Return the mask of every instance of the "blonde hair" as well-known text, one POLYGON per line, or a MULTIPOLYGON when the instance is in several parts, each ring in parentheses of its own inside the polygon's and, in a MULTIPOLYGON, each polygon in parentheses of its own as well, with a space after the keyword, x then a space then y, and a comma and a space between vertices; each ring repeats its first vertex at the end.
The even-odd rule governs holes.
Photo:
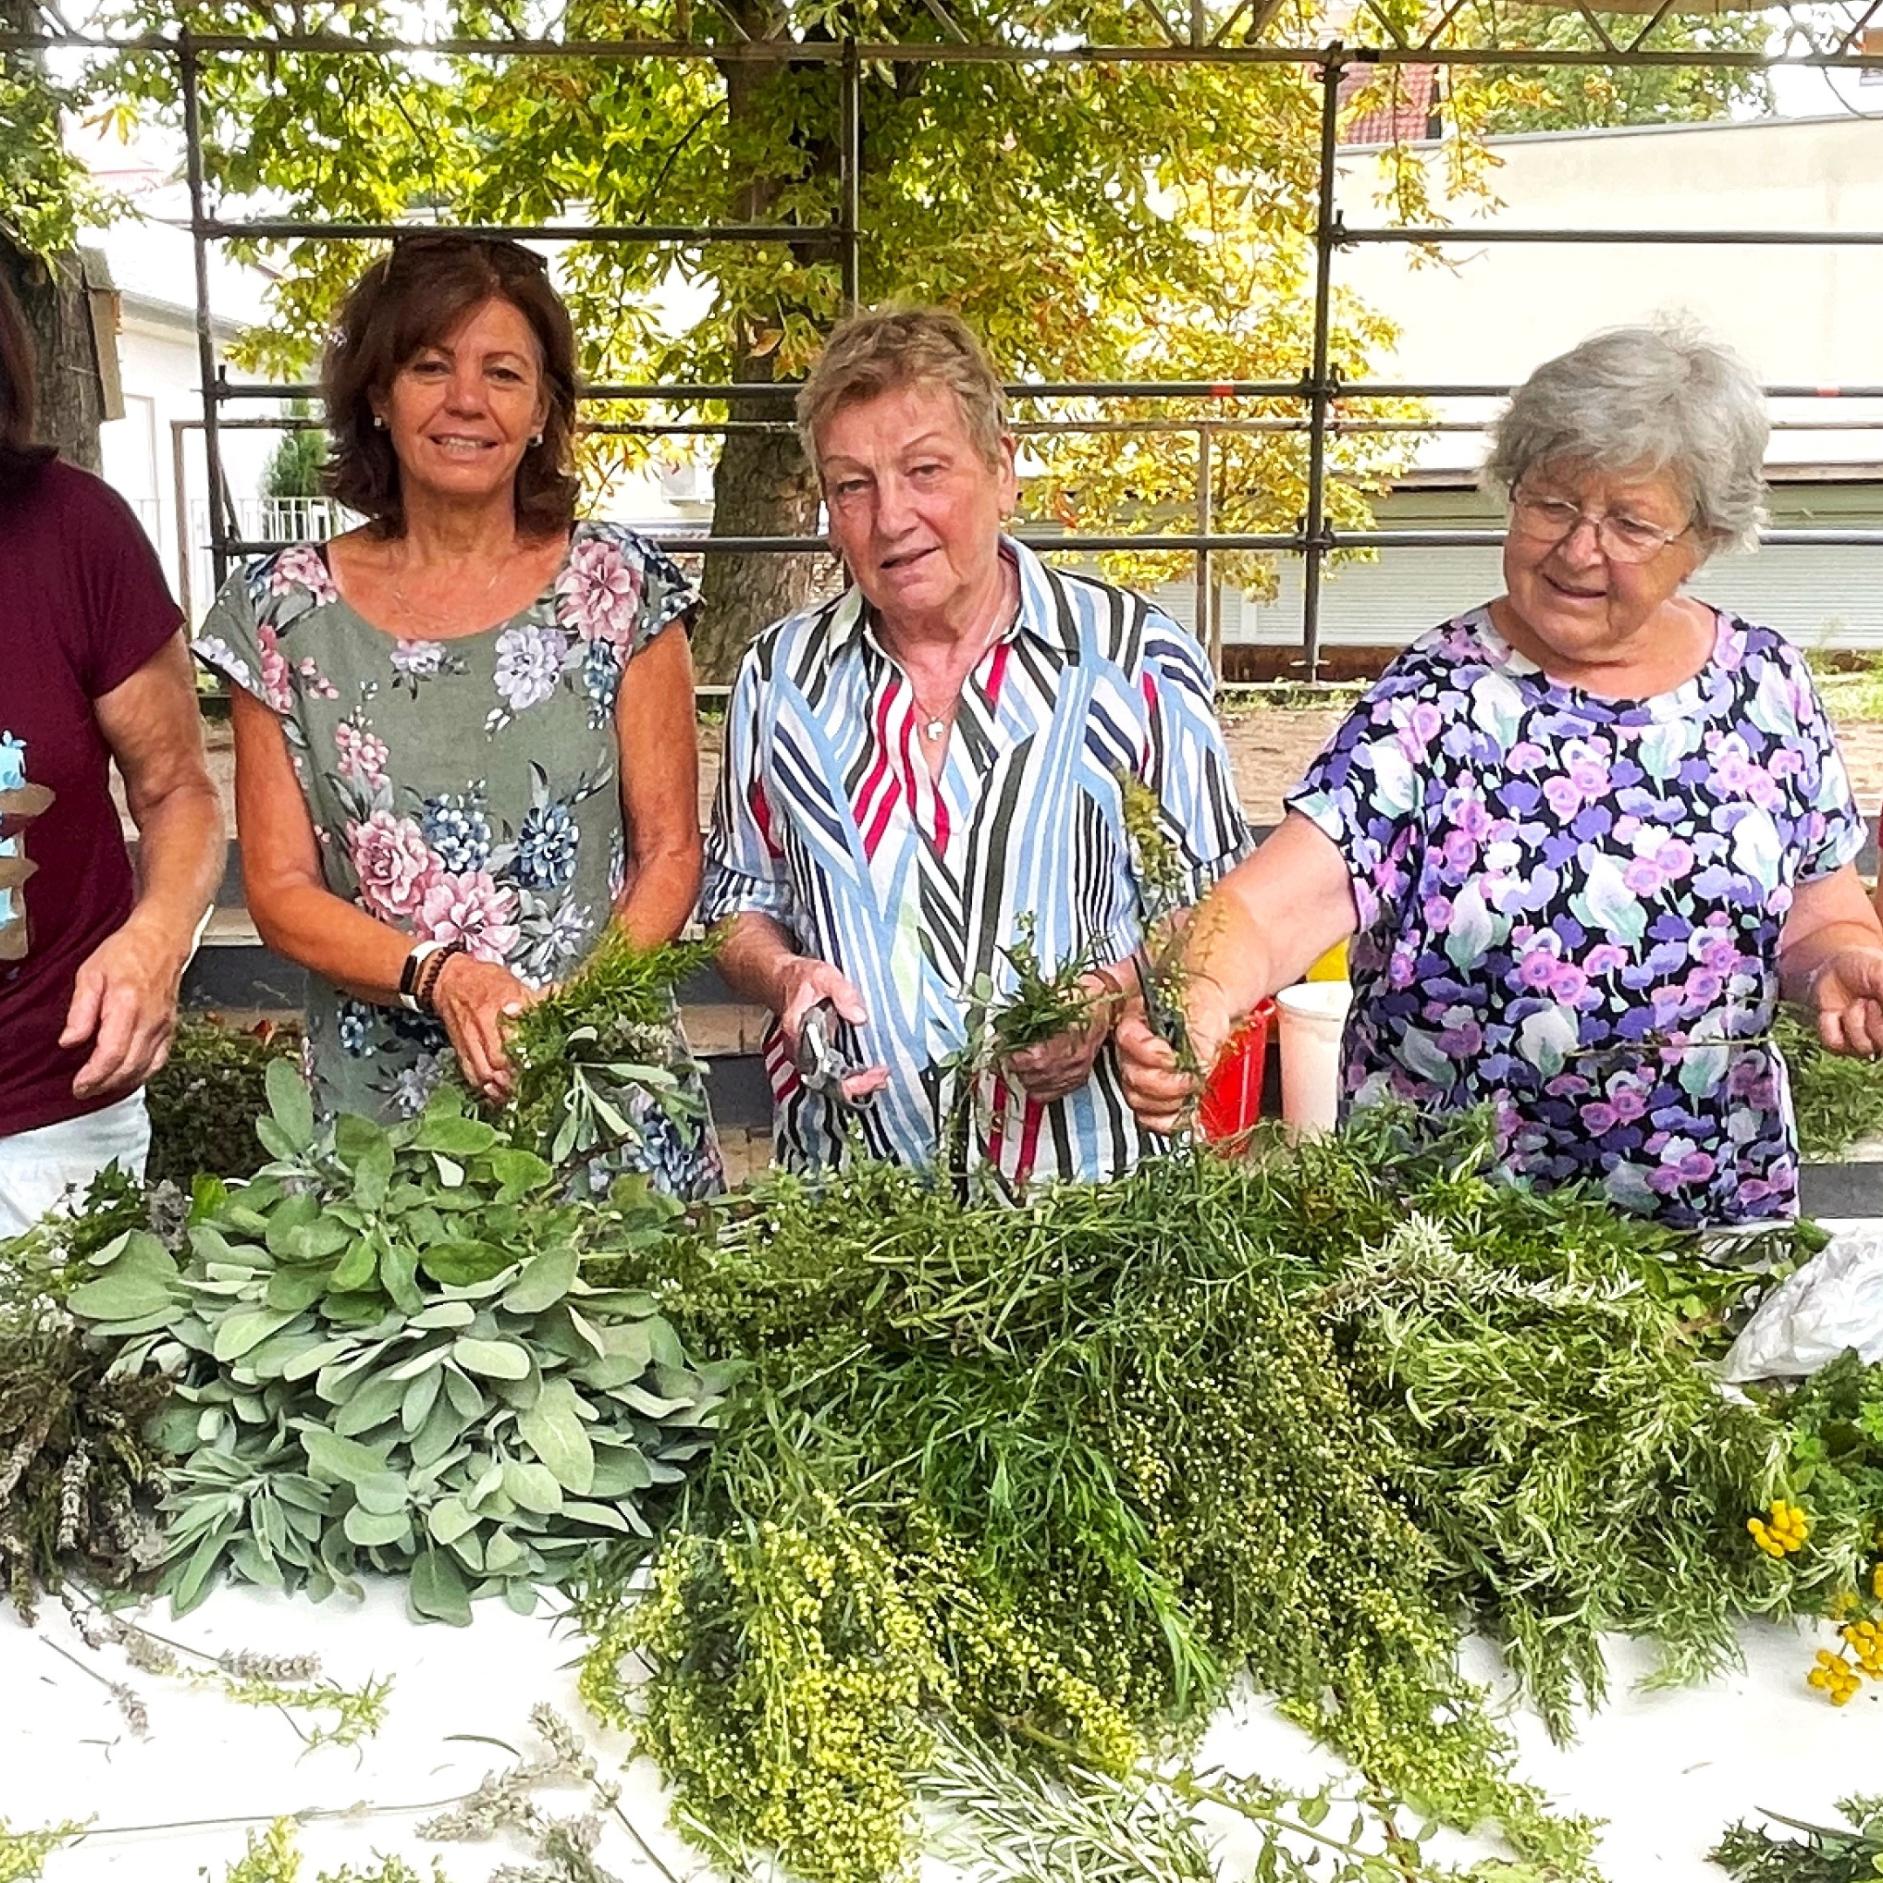
POLYGON ((806 454, 816 466, 818 429, 844 407, 910 386, 942 387, 955 395, 968 434, 978 452, 992 467, 999 464, 1001 442, 1008 432, 1008 412, 1003 388, 976 336, 958 316, 940 309, 917 307, 868 310, 849 316, 836 327, 796 397, 796 419, 806 454))

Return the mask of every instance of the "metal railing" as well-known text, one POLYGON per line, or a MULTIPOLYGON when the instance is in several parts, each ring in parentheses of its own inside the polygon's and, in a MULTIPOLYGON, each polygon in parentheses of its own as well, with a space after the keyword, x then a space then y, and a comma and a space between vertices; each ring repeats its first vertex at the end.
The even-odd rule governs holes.
MULTIPOLYGON (((1499 541, 1498 531, 1390 529, 1338 531, 1327 521, 1328 444, 1344 432, 1473 428, 1352 419, 1349 407, 1369 400, 1501 397, 1507 386, 1341 382, 1330 365, 1332 293, 1338 254, 1361 245, 1570 244, 1883 247, 1883 230, 1514 228, 1502 226, 1349 227, 1336 203, 1342 76, 1354 67, 1640 67, 1883 72, 1883 57, 1855 50, 1883 0, 1874 0, 1834 46, 1776 55, 1653 48, 1648 42, 1670 9, 1664 4, 1629 41, 1617 40, 1586 5, 1576 6, 1600 43, 1585 49, 1437 45, 1457 6, 1417 43, 1368 0, 1389 44, 1259 45, 1230 39, 1252 9, 1243 4, 1212 29, 1196 7, 1187 38, 1171 29, 1160 44, 972 44, 963 33, 936 41, 442 39, 425 43, 313 33, 104 35, 74 32, 56 20, 44 33, 0 32, 0 47, 138 49, 176 61, 185 140, 205 449, 211 490, 207 546, 218 583, 232 556, 267 545, 245 530, 224 476, 219 434, 227 427, 291 426, 316 420, 228 418, 225 408, 246 401, 306 396, 312 388, 231 382, 216 357, 208 261, 211 243, 240 237, 382 241, 403 225, 272 217, 230 218, 212 212, 206 199, 201 74, 205 58, 302 52, 361 58, 411 52, 510 60, 688 61, 835 66, 838 72, 837 219, 828 225, 506 225, 485 231, 540 240, 682 245, 727 242, 827 243, 837 250, 845 303, 854 304, 860 277, 863 84, 868 71, 909 64, 1301 66, 1319 73, 1319 181, 1309 370, 1295 382, 1054 381, 1009 388, 1024 400, 1284 400, 1300 408, 1298 419, 1177 418, 1162 426, 1196 438, 1195 529, 1129 533, 1084 531, 1038 538, 1041 546, 1075 554, 1122 548, 1195 554, 1199 631, 1217 654, 1221 637, 1210 608, 1212 555, 1252 549, 1303 558, 1302 668, 1310 682, 1319 676, 1321 582, 1328 556, 1344 549, 1462 546, 1499 541), (1304 511, 1293 529, 1269 533, 1218 531, 1217 445, 1226 432, 1246 427, 1303 433, 1308 462, 1304 511)), ((584 391, 586 404, 726 402, 778 397, 781 384, 599 384, 584 391)), ((708 555, 823 551, 821 538, 686 535, 685 546, 708 555)), ((731 417, 723 421, 600 421, 594 431, 726 435, 764 422, 731 417)), ((1768 531, 1773 545, 1883 545, 1883 529, 1768 531)), ((1883 386, 1769 386, 1770 397, 1883 400, 1883 386)), ((1036 429, 1105 429, 1109 421, 1061 420, 1036 429)))

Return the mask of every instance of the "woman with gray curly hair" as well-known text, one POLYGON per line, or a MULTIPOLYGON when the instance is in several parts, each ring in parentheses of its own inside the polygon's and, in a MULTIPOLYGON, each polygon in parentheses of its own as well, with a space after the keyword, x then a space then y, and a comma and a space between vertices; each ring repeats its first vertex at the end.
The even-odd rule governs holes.
MULTIPOLYGON (((1710 553, 1752 540, 1760 515, 1766 423, 1760 391, 1730 352, 1682 328, 1631 327, 1597 335, 1540 368, 1515 394, 1497 429, 1489 470, 1509 495, 1503 595, 1432 630, 1393 662, 1290 793, 1283 825, 1202 904, 1194 931, 1188 1026, 1204 1064, 1239 1015, 1349 935, 1354 996, 1341 1056, 1346 1104, 1392 1097, 1433 1113, 1489 1104, 1506 1170, 1541 1187, 1587 1180, 1620 1206, 1683 1227, 1787 1215, 1796 1205, 1798 1154, 1784 1069, 1770 1034, 1781 996, 1812 1009, 1827 1047, 1868 1057, 1883 1049, 1883 931, 1852 865, 1863 835, 1841 757, 1803 660, 1779 635, 1685 592, 1710 553)), ((1138 1017, 1118 1030, 1131 1103, 1152 1129, 1170 1129, 1195 1087, 1138 1017)))

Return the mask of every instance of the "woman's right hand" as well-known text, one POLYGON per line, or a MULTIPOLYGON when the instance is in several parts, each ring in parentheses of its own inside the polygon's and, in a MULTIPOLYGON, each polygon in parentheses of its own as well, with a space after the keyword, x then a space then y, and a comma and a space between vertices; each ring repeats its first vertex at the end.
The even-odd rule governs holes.
POLYGON ((446 1029, 471 1089, 489 1103, 502 1103, 511 1096, 514 1081, 505 1043, 505 1022, 521 1014, 543 996, 503 967, 461 952, 447 957, 431 991, 431 1005, 446 1029))
MULTIPOLYGON (((1126 1099, 1144 1128, 1161 1135, 1172 1135, 1187 1119, 1204 1082, 1203 1074, 1183 1071, 1171 1046, 1150 1028, 1141 1001, 1134 1001, 1117 1023, 1115 1038, 1126 1099)), ((1232 1029, 1233 1016, 1215 982, 1198 977, 1185 990, 1185 1023, 1195 1064, 1206 1069, 1213 1065, 1232 1029)))
MULTIPOLYGON (((775 1008, 786 1048, 795 1060, 805 1015, 820 1002, 827 1002, 840 1019, 858 1028, 868 1025, 869 1015, 859 991, 833 964, 809 956, 793 955, 778 969, 775 1008)), ((847 1074, 842 1082, 845 1096, 854 1103, 887 1086, 890 1074, 887 1066, 871 1065, 847 1074)))

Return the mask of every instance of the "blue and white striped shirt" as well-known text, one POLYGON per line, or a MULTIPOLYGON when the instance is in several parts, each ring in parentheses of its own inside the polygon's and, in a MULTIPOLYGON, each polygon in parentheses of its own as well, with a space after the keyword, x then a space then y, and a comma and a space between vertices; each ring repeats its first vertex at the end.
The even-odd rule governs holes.
MULTIPOLYGON (((939 779, 920 750, 922 713, 903 669, 884 649, 858 589, 773 625, 748 649, 733 688, 701 913, 711 923, 750 911, 776 919, 801 953, 832 962, 859 988, 871 1017, 867 1028, 838 1030, 850 1058, 891 1068, 891 1083, 870 1108, 850 1115, 802 1086, 774 1026, 766 1041, 779 1162, 806 1170, 860 1155, 929 1166, 958 1093, 945 1063, 965 1044, 971 989, 985 975, 1004 998, 1016 979, 1001 951, 1019 939, 1018 918, 1031 916, 1040 960, 1049 970, 1090 945, 1102 962, 1128 957, 1142 940, 1137 887, 1122 817, 1120 774, 1137 776, 1154 791, 1195 901, 1249 846, 1213 701, 1213 678, 1194 637, 1139 597, 1094 580, 1054 571, 1021 545, 1002 539, 1020 574, 1020 611, 966 680, 939 779)), ((1125 1102, 1114 1050, 1108 1041, 1084 1087, 1044 1105, 994 1073, 984 1078, 966 1156, 995 1164, 1016 1185, 1053 1178, 1100 1179, 1125 1171, 1162 1142, 1141 1129, 1125 1102)))

